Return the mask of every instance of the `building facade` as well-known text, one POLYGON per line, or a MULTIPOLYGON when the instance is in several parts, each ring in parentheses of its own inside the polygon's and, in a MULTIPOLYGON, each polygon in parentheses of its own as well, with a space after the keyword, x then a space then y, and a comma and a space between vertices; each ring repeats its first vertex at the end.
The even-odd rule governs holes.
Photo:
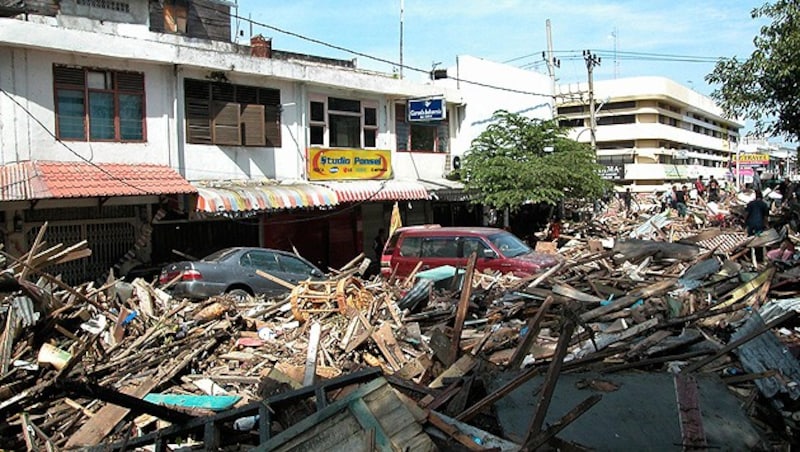
MULTIPOLYGON (((89 1, 85 0, 18 2, 0 2, 0 195, 4 241, 23 251, 47 220, 50 243, 92 239, 94 270, 117 263, 127 254, 134 263, 173 261, 172 249, 197 256, 230 245, 257 245, 296 250, 321 266, 339 266, 369 246, 378 229, 387 224, 392 202, 401 201, 406 224, 432 221, 431 195, 447 188, 439 184, 450 162, 450 142, 458 131, 450 112, 463 102, 456 91, 429 83, 416 83, 385 74, 357 69, 355 61, 317 57, 272 49, 272 41, 257 34, 247 46, 231 42, 230 2, 210 0, 167 2, 141 0, 89 1), (427 121, 411 121, 406 111, 409 99, 434 99, 442 103, 443 116, 427 121), (94 230, 84 225, 97 223, 111 246, 101 247, 94 230)), ((76 277, 87 268, 65 269, 76 277)))
MULTIPOLYGON (((699 175, 707 179, 712 175, 719 180, 729 179, 731 162, 735 160, 742 124, 725 117, 721 109, 710 98, 663 77, 637 77, 594 82, 595 137, 598 161, 604 168, 604 177, 620 185, 629 186, 635 191, 663 190, 670 185, 696 179, 699 175)), ((561 124, 572 128, 571 137, 583 143, 591 143, 591 111, 587 101, 588 85, 559 85, 557 113, 561 124)))

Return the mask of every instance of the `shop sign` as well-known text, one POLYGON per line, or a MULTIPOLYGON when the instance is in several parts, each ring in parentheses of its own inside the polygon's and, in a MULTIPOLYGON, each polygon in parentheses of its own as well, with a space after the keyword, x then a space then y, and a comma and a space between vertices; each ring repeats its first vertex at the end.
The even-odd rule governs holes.
POLYGON ((416 99, 408 101, 407 110, 407 118, 409 122, 420 121, 437 121, 446 119, 446 103, 443 97, 438 97, 436 98, 416 99))
POLYGON ((600 170, 600 175, 602 179, 609 180, 622 180, 624 177, 624 165, 604 165, 600 170))
POLYGON ((739 154, 738 161, 740 166, 765 166, 769 164, 769 155, 765 154, 739 154))
POLYGON ((384 150, 308 148, 307 152, 308 180, 354 180, 377 179, 390 179, 392 174, 391 165, 391 150, 384 150))

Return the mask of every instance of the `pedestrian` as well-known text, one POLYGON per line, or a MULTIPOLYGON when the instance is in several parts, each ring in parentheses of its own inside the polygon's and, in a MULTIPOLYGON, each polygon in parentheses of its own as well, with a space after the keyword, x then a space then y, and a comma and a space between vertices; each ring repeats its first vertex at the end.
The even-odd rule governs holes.
POLYGON ((385 228, 380 228, 377 234, 374 239, 373 244, 373 250, 375 257, 376 261, 379 261, 383 252, 384 246, 386 242, 385 228))
POLYGON ((622 197, 624 204, 626 212, 630 212, 631 208, 632 196, 630 188, 628 187, 624 193, 623 192, 622 197))
POLYGON ((703 177, 701 174, 697 179, 694 184, 694 187, 697 191, 697 196, 700 198, 704 198, 706 188, 703 182, 703 177))
POLYGON ((767 204, 763 200, 763 196, 762 192, 757 190, 755 193, 755 199, 748 203, 745 210, 745 218, 746 230, 748 235, 755 235, 763 232, 766 226, 769 209, 767 204))
POLYGON ((712 174, 708 183, 708 198, 709 202, 719 202, 719 191, 720 187, 718 182, 712 174))
POLYGON ((661 212, 665 212, 667 208, 672 207, 673 201, 673 193, 674 193, 672 189, 669 189, 665 190, 661 198, 661 212))
POLYGON ((754 191, 760 192, 762 189, 762 183, 760 175, 761 175, 761 170, 759 170, 754 172, 752 177, 753 177, 752 187, 754 191))
POLYGON ((675 206, 678 212, 679 217, 684 218, 687 212, 686 200, 687 194, 687 186, 683 185, 681 188, 675 191, 675 200, 676 204, 675 206))

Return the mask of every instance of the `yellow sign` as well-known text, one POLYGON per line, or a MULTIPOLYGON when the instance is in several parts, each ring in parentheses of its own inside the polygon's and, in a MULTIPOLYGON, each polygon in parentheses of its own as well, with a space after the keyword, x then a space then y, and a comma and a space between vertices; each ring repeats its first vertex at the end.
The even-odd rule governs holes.
POLYGON ((755 164, 762 165, 768 164, 769 160, 769 155, 765 154, 740 154, 738 159, 740 163, 747 164, 755 164))
POLYGON ((390 150, 334 149, 319 148, 307 148, 308 180, 353 180, 376 179, 390 179, 392 175, 390 150))

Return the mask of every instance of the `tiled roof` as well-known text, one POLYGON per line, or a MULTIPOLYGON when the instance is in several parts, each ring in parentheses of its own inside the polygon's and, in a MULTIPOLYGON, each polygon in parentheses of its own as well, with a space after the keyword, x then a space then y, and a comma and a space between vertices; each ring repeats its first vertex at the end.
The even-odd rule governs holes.
POLYGON ((173 169, 167 166, 150 164, 131 164, 105 163, 93 164, 82 162, 24 161, 0 166, 0 201, 29 200, 63 198, 105 197, 118 196, 139 196, 169 194, 186 194, 197 193, 196 189, 173 169))

